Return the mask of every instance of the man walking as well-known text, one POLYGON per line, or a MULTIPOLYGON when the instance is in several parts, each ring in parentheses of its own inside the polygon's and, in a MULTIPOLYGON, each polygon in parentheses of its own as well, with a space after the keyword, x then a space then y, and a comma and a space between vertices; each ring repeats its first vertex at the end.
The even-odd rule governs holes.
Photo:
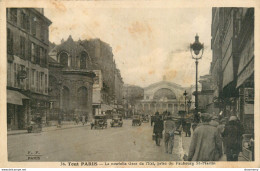
POLYGON ((155 139, 157 147, 158 146, 160 146, 160 141, 162 137, 162 133, 164 129, 164 124, 162 119, 159 115, 159 112, 156 112, 154 122, 154 127, 153 132, 155 135, 155 139))
POLYGON ((218 134, 217 128, 211 125, 209 125, 211 118, 209 114, 202 114, 201 116, 202 124, 198 127, 195 130, 193 134, 189 150, 188 160, 191 161, 218 161, 222 155, 222 145, 220 137, 218 134))
POLYGON ((241 147, 242 135, 244 131, 243 128, 238 119, 236 116, 231 116, 228 123, 226 125, 222 134, 223 138, 227 139, 226 140, 226 149, 227 161, 238 161, 238 157, 240 150, 241 152, 241 147))
POLYGON ((170 119, 172 118, 168 115, 166 118, 165 125, 165 152, 171 154, 172 154, 172 152, 174 144, 174 137, 175 127, 176 129, 175 124, 175 122, 170 119))

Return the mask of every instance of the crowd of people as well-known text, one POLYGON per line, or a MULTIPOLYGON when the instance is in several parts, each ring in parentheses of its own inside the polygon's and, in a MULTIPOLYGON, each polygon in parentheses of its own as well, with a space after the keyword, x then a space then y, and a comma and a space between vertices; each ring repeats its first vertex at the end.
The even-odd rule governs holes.
POLYGON ((244 133, 244 129, 237 116, 233 115, 228 118, 224 118, 216 115, 205 113, 199 113, 199 123, 191 123, 190 120, 180 119, 181 122, 172 119, 171 115, 169 112, 165 115, 160 115, 157 111, 151 120, 151 127, 153 124, 153 138, 155 141, 157 146, 161 146, 161 139, 164 137, 165 152, 171 154, 174 146, 174 137, 177 130, 181 128, 185 132, 185 136, 191 136, 191 141, 189 149, 188 156, 184 156, 184 160, 193 161, 217 161, 222 160, 223 155, 226 154, 227 161, 238 161, 238 156, 242 149, 242 134, 244 133), (191 135, 191 126, 193 131, 192 137, 191 135))

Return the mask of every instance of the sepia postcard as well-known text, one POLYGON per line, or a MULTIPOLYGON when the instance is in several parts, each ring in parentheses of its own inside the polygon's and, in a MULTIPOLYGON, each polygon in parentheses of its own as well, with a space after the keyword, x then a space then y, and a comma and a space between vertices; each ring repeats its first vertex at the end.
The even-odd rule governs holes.
POLYGON ((259 124, 260 118, 259 95, 259 21, 260 3, 256 0, 232 1, 169 1, 127 0, 123 1, 48 0, 0 0, 1 66, 1 106, 0 123, 1 127, 0 168, 94 168, 126 168, 131 167, 140 168, 198 168, 202 167, 213 168, 225 167, 240 168, 260 168, 259 153, 259 124))

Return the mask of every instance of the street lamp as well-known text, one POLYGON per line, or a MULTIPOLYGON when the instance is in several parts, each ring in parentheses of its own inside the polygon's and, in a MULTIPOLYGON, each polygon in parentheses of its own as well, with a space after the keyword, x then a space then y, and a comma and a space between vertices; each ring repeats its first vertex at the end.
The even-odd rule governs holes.
POLYGON ((185 92, 183 94, 185 98, 185 114, 186 112, 186 101, 187 93, 185 89, 185 92))
POLYGON ((198 115, 198 87, 197 83, 198 77, 197 79, 198 75, 198 60, 201 59, 204 51, 204 44, 200 43, 199 41, 199 37, 196 33, 195 40, 196 41, 192 44, 190 44, 190 50, 192 58, 193 59, 195 59, 196 69, 196 84, 195 101, 195 117, 194 115, 195 122, 199 122, 198 115))

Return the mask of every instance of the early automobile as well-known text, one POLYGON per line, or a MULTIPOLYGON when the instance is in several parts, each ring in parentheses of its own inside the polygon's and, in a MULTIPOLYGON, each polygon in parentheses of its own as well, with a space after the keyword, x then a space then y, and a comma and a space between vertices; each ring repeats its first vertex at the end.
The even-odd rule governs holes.
POLYGON ((93 128, 97 129, 98 128, 103 128, 101 129, 106 128, 107 128, 107 120, 106 115, 98 115, 94 116, 94 121, 91 125, 91 130, 93 128))
POLYGON ((111 127, 113 127, 117 126, 122 127, 123 123, 122 115, 117 114, 113 114, 112 119, 112 121, 110 123, 111 127))
POLYGON ((149 117, 146 113, 146 115, 143 115, 142 118, 142 122, 149 122, 149 117))
POLYGON ((139 126, 142 124, 142 120, 141 115, 133 115, 132 124, 132 126, 140 125, 139 126))

